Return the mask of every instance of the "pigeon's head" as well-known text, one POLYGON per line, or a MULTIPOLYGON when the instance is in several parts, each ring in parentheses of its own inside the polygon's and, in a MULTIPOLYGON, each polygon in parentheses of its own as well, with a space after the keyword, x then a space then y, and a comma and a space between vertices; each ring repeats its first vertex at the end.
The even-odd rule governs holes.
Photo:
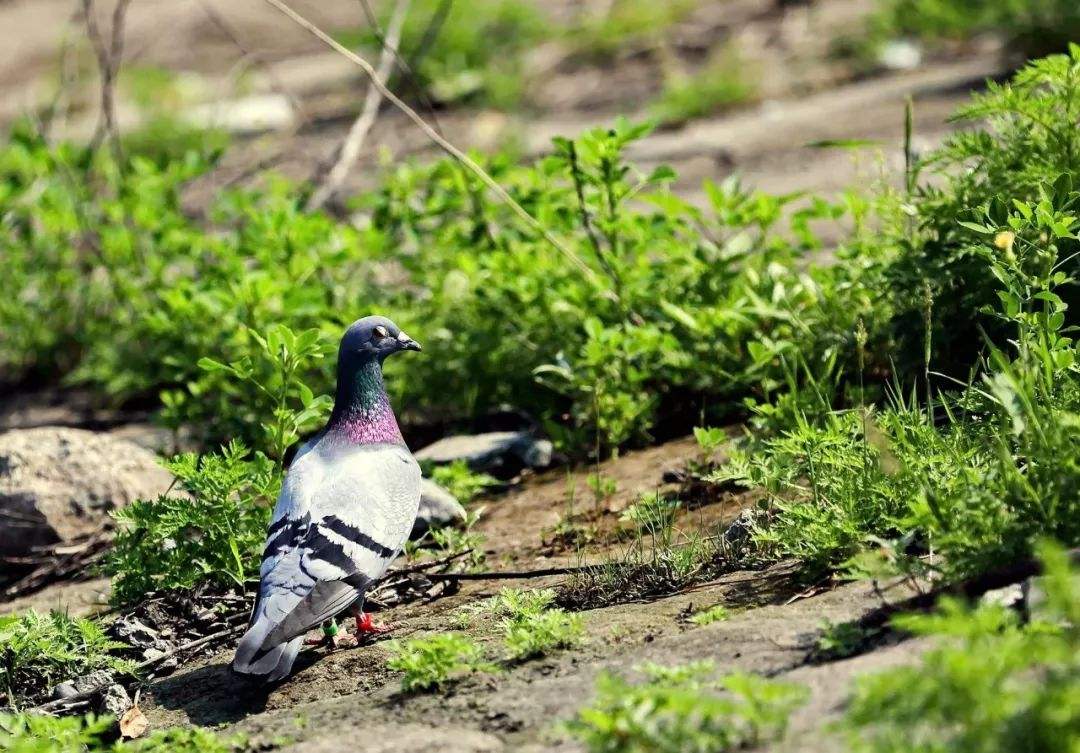
POLYGON ((368 316, 354 322, 345 332, 340 345, 340 357, 359 358, 372 357, 381 360, 394 353, 405 350, 421 351, 421 345, 411 338, 389 319, 381 316, 368 316))

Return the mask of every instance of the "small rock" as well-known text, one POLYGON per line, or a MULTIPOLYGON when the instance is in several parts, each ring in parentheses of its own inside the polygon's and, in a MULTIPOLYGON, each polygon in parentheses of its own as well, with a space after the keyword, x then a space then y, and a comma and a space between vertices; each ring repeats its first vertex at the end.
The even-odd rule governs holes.
POLYGON ((52 691, 51 696, 54 699, 63 699, 70 698, 78 694, 78 692, 72 682, 66 681, 55 686, 52 691))
POLYGON ((410 537, 415 540, 421 537, 430 529, 452 525, 459 523, 465 519, 466 513, 463 507, 455 497, 446 490, 427 478, 422 478, 421 483, 421 497, 417 515, 410 537))
POLYGON ((901 39, 890 41, 883 45, 878 54, 878 62, 885 68, 891 70, 911 70, 917 68, 922 62, 922 48, 911 40, 901 39))
MULTIPOLYGON (((154 675, 161 676, 166 675, 178 668, 178 658, 174 655, 159 662, 152 667, 151 671, 154 675)), ((143 651, 143 657, 145 661, 151 661, 165 655, 167 652, 156 648, 148 648, 143 651)))
POLYGON ((112 624, 112 631, 118 639, 138 648, 145 648, 149 647, 162 648, 164 644, 157 631, 146 625, 132 615, 125 615, 112 624))
POLYGON ((173 481, 171 475, 159 465, 153 453, 130 442, 83 430, 60 427, 44 427, 9 431, 0 435, 0 515, 6 522, 0 529, 0 556, 26 555, 34 547, 51 545, 91 534, 111 523, 110 512, 137 498, 154 498, 165 492, 173 481))
POLYGON ((758 515, 757 511, 753 509, 745 509, 737 516, 723 533, 721 537, 721 544, 729 549, 739 549, 749 541, 758 515))
POLYGON ((122 685, 113 683, 106 688, 102 694, 98 709, 100 713, 110 714, 119 719, 133 706, 133 702, 127 692, 122 685))
POLYGON ((296 114, 288 99, 280 94, 273 93, 255 95, 230 101, 217 102, 193 107, 187 112, 187 118, 193 125, 220 128, 233 133, 248 134, 287 129, 295 122, 296 114))
POLYGON ((1022 605, 1024 601, 1024 595, 1021 583, 1016 583, 1005 587, 985 592, 980 599, 980 603, 985 604, 995 604, 1007 608, 1011 608, 1022 605))
POLYGON ((685 470, 680 468, 670 468, 663 471, 662 480, 665 483, 683 483, 687 478, 687 474, 685 470))
POLYGON ((524 467, 533 468, 542 468, 552 464, 553 446, 549 440, 537 438, 526 432, 505 431, 471 435, 458 435, 443 438, 415 453, 417 461, 438 464, 448 464, 456 460, 464 460, 473 470, 490 472, 499 471, 512 473, 524 467))
POLYGON ((115 677, 114 673, 104 669, 94 671, 82 676, 70 680, 70 683, 75 690, 77 694, 89 692, 115 683, 115 677))

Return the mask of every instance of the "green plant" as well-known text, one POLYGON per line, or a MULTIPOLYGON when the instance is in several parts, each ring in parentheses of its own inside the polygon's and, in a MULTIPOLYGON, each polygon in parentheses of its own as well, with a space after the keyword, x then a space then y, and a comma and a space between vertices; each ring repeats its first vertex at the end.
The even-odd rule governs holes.
POLYGON ((755 89, 747 79, 745 65, 731 50, 725 50, 710 61, 700 70, 693 73, 670 76, 665 82, 663 90, 657 99, 649 106, 649 116, 661 124, 670 125, 680 124, 715 111, 751 101, 755 95, 755 89))
POLYGON ((524 589, 502 588, 498 594, 466 608, 469 613, 483 613, 512 622, 521 621, 544 612, 553 604, 555 597, 555 590, 546 588, 540 589, 524 589))
POLYGON ((431 469, 429 476, 437 484, 445 489, 459 501, 463 504, 467 504, 491 487, 499 485, 499 481, 489 474, 472 471, 464 460, 457 460, 447 465, 436 466, 431 469))
POLYGON ((40 699, 57 683, 103 669, 118 673, 131 673, 134 663, 121 658, 116 653, 127 648, 125 644, 109 639, 98 622, 53 611, 46 615, 31 610, 19 615, 0 615, 0 690, 7 698, 8 705, 17 706, 40 699))
POLYGON ((599 472, 587 474, 586 484, 593 493, 597 505, 611 498, 618 491, 618 484, 616 480, 599 472))
POLYGON ((677 513, 681 506, 681 502, 675 498, 667 497, 657 492, 643 495, 620 514, 620 520, 634 522, 637 533, 655 537, 659 542, 670 541, 673 532, 672 527, 677 513))
POLYGON ((728 436, 724 429, 719 427, 693 427, 693 435, 699 447, 706 456, 711 455, 724 444, 728 441, 728 436))
POLYGON ((0 714, 0 748, 10 753, 226 753, 239 749, 242 741, 238 738, 223 738, 208 730, 195 727, 158 730, 141 739, 125 742, 119 741, 109 742, 114 735, 115 722, 110 716, 59 717, 37 714, 0 714))
POLYGON ((95 753, 111 748, 105 742, 110 736, 114 723, 113 717, 88 715, 84 717, 56 717, 38 714, 0 714, 0 748, 10 753, 95 753))
POLYGON ((935 613, 906 615, 893 619, 894 627, 938 640, 916 665, 896 668, 859 679, 844 721, 854 750, 882 753, 889 751, 984 753, 1018 751, 1072 752, 1080 743, 1076 698, 1080 695, 1080 593, 1076 571, 1069 568, 1066 553, 1058 546, 1044 545, 1039 549, 1046 575, 1038 580, 1046 595, 1046 611, 1023 625, 1016 613, 996 605, 983 605, 973 610, 954 600, 944 599, 935 613))
POLYGON ((704 626, 726 620, 730 617, 730 612, 723 604, 717 604, 705 610, 697 612, 690 617, 690 622, 699 626, 704 626))
POLYGON ((509 618, 504 621, 505 634, 504 639, 508 660, 515 662, 545 655, 555 649, 571 648, 581 642, 584 630, 581 615, 568 613, 556 607, 514 618, 509 618))
POLYGON ((645 666, 637 668, 649 677, 645 683, 632 684, 617 676, 605 674, 598 677, 594 704, 579 711, 576 719, 568 724, 569 730, 591 751, 614 753, 713 753, 741 749, 779 738, 783 734, 790 713, 804 702, 808 694, 803 687, 752 675, 734 674, 712 681, 707 678, 715 671, 711 663, 702 662, 678 667, 645 666))
POLYGON ((402 691, 408 693, 442 688, 460 673, 483 670, 489 666, 482 662, 482 649, 469 638, 455 633, 442 633, 423 638, 411 639, 404 642, 394 641, 387 645, 391 655, 387 663, 388 668, 403 672, 402 691))
MULTIPOLYGON (((887 316, 883 329, 869 322, 870 350, 889 356, 899 374, 915 376, 932 363, 933 369, 963 381, 977 363, 987 338, 999 348, 1005 348, 1013 327, 986 313, 999 310, 1001 285, 993 263, 1013 261, 1044 288, 1057 271, 1069 277, 1076 269, 1076 254, 1080 246, 1064 219, 1075 212, 1074 177, 1080 165, 1076 134, 1069 124, 1080 118, 1080 47, 1072 46, 1069 55, 1056 55, 1028 63, 1008 84, 991 83, 955 115, 955 119, 978 126, 949 138, 941 148, 911 163, 909 196, 898 197, 895 223, 883 238, 889 251, 867 281, 879 292, 875 306, 887 316), (1000 248, 991 242, 1004 230, 1015 234, 1015 244, 1002 237, 1000 248)), ((1075 289, 1067 286, 1062 292, 1066 302, 1077 303, 1075 289)), ((870 359, 867 369, 882 369, 870 359)), ((1073 324, 1070 313, 1064 324, 1073 324)))
POLYGON ((689 584, 723 572, 726 565, 721 553, 716 546, 716 539, 693 534, 663 540, 641 533, 624 549, 608 556, 602 561, 570 575, 557 589, 557 603, 566 608, 576 610, 612 605, 646 597, 673 593, 689 584))
POLYGON ((269 455, 283 465, 286 451, 306 432, 313 429, 328 417, 333 402, 329 395, 316 396, 300 377, 313 361, 322 360, 329 352, 321 341, 319 329, 310 329, 296 335, 286 325, 276 324, 268 328, 265 338, 253 330, 247 334, 258 344, 260 363, 254 363, 248 355, 228 364, 224 364, 207 357, 200 358, 198 366, 208 373, 223 372, 252 388, 265 399, 269 417, 259 422, 263 432, 263 443, 269 455))
POLYGON ((149 591, 191 588, 206 581, 222 588, 242 588, 248 580, 256 577, 273 499, 280 487, 280 473, 272 462, 261 453, 248 460, 248 449, 234 441, 217 452, 200 457, 188 452, 164 463, 176 477, 184 494, 166 494, 156 500, 138 500, 114 513, 120 527, 106 562, 106 571, 113 575, 112 599, 121 604, 136 602, 149 591))
POLYGON ((868 30, 873 40, 880 40, 899 35, 912 35, 931 42, 953 39, 966 39, 987 31, 994 31, 1005 37, 1013 47, 1030 56, 1062 51, 1080 35, 1080 9, 1068 0, 1040 0, 1034 3, 1023 0, 887 0, 871 19, 868 30))
POLYGON ((553 589, 532 589, 528 590, 503 588, 498 594, 477 603, 465 606, 459 614, 459 620, 463 627, 470 626, 478 614, 500 619, 503 630, 507 661, 516 662, 544 655, 555 649, 572 647, 579 643, 583 636, 583 625, 579 615, 569 614, 561 609, 551 607, 557 595, 553 589))

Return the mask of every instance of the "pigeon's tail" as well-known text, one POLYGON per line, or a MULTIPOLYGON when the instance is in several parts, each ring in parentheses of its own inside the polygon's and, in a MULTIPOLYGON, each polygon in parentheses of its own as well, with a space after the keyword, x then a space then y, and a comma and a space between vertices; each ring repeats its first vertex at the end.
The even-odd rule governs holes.
POLYGON ((267 639, 273 625, 258 619, 248 630, 239 643, 232 666, 235 672, 255 677, 267 682, 273 682, 284 678, 289 674, 303 641, 303 634, 287 641, 268 643, 267 639))

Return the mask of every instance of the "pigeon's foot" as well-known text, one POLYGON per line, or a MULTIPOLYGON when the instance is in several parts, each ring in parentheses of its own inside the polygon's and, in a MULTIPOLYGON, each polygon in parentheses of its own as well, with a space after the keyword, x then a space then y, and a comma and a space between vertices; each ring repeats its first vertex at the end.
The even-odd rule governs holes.
POLYGON ((388 633, 392 631, 392 627, 386 624, 379 624, 375 623, 371 614, 366 612, 362 612, 356 615, 355 622, 357 636, 366 635, 378 635, 388 633))

